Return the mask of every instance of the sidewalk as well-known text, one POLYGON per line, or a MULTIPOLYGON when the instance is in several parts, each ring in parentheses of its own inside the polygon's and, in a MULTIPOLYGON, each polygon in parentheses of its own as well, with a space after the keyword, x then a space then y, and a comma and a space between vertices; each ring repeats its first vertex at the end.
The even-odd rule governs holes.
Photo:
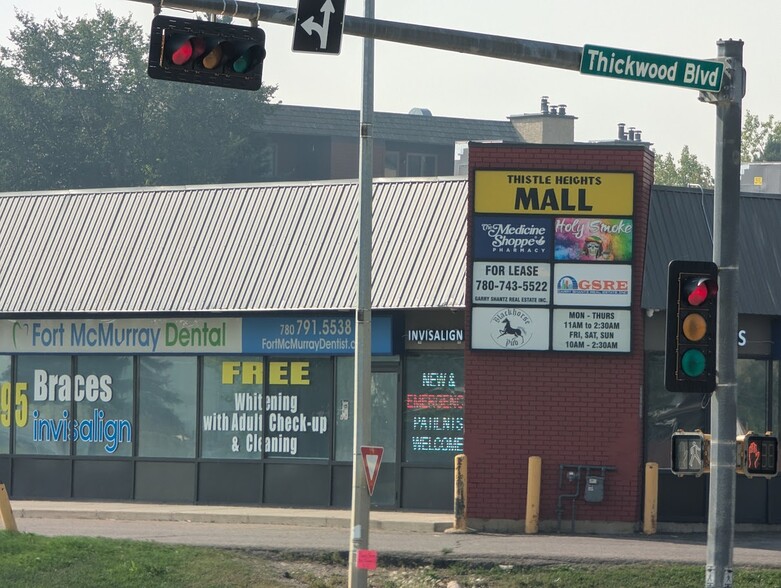
MULTIPOLYGON (((350 510, 283 508, 260 506, 180 505, 170 504, 56 501, 12 500, 11 504, 15 518, 80 519, 140 521, 168 521, 233 524, 259 524, 292 525, 308 527, 320 527, 349 528, 351 514, 350 510)), ((430 513, 372 510, 370 515, 371 529, 391 531, 420 532, 442 532, 453 526, 453 516, 441 513, 430 513)))
MULTIPOLYGON (((11 504, 19 531, 51 536, 84 536, 153 541, 165 543, 275 551, 310 552, 334 552, 348 549, 350 537, 350 512, 346 510, 132 503, 35 501, 15 500, 11 504)), ((483 533, 445 533, 453 524, 452 514, 436 513, 371 511, 370 547, 381 554, 419 561, 447 560, 525 565, 623 563, 682 563, 705 565, 707 536, 703 533, 660 533, 656 535, 574 535, 565 533, 515 534, 483 533)), ((734 566, 781 567, 781 532, 764 530, 759 532, 740 532, 735 535, 734 566)))

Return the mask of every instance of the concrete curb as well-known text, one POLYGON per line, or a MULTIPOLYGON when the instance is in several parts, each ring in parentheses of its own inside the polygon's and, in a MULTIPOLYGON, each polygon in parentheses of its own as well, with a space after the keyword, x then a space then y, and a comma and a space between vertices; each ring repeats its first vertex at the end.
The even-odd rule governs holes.
MULTIPOLYGON (((343 510, 297 509, 259 507, 145 504, 141 503, 102 503, 23 501, 12 501, 12 508, 16 518, 151 521, 237 524, 290 525, 312 527, 349 528, 351 512, 343 510)), ((442 532, 453 525, 448 516, 438 513, 425 513, 372 511, 371 516, 371 529, 388 531, 430 533, 442 532)))

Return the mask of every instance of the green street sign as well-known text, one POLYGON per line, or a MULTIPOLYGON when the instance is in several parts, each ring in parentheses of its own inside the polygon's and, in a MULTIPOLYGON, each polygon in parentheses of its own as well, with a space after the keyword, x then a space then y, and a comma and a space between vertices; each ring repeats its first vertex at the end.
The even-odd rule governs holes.
POLYGON ((719 61, 699 60, 591 45, 584 45, 579 73, 591 75, 669 85, 712 92, 720 92, 725 65, 719 61))

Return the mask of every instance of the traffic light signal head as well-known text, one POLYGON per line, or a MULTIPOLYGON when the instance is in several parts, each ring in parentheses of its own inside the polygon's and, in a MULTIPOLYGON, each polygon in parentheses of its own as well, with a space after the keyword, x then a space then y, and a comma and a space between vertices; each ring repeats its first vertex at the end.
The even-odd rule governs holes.
POLYGON ((778 439, 770 434, 761 435, 750 432, 737 437, 737 472, 748 477, 759 476, 770 478, 777 475, 778 461, 778 439))
POLYGON ((667 327, 665 357, 665 386, 668 391, 709 393, 714 391, 716 374, 716 325, 718 282, 718 268, 713 262, 682 261, 670 261, 668 272, 667 327))
POLYGON ((259 90, 262 82, 262 67, 265 56, 265 33, 261 29, 207 21, 199 21, 159 15, 154 17, 151 30, 148 74, 151 78, 240 89, 259 90))
POLYGON ((699 476, 710 471, 710 444, 711 436, 698 429, 692 432, 687 432, 680 430, 673 433, 671 441, 671 472, 679 476, 690 475, 699 476))

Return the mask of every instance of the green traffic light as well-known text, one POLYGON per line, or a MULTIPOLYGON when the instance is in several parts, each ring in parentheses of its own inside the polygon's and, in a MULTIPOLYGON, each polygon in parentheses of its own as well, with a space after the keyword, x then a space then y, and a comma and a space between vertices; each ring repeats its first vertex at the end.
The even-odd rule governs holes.
POLYGON ((701 376, 705 370, 706 362, 704 354, 698 349, 688 349, 681 357, 681 369, 686 376, 694 378, 701 376))

